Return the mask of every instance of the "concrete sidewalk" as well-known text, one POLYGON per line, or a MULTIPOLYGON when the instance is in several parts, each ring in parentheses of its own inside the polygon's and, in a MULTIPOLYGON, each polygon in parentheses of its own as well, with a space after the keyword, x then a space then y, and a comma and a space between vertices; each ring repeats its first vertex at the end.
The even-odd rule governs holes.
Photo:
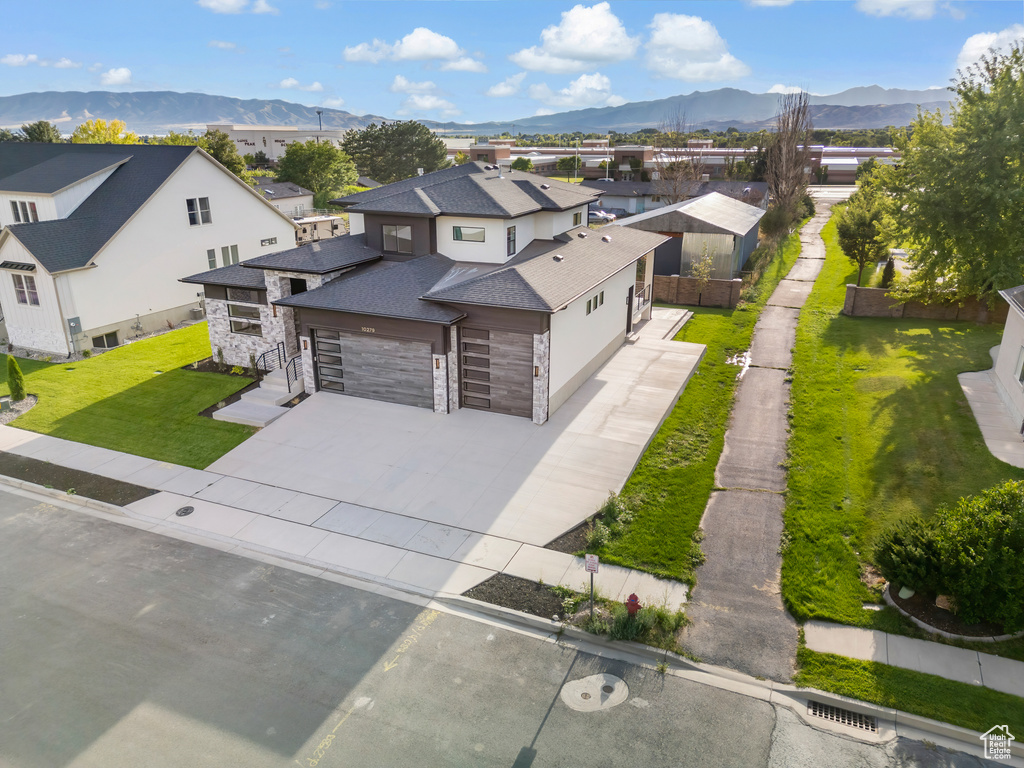
MULTIPOLYGON (((1020 425, 1012 415, 1000 396, 994 378, 994 368, 986 371, 966 372, 958 375, 958 380, 975 418, 987 447, 995 457, 1013 466, 1024 468, 1024 441, 1021 434, 1020 425)), ((998 347, 990 351, 994 357, 998 347)))
POLYGON ((1024 662, 1014 660, 948 645, 890 634, 879 631, 845 626, 813 620, 804 625, 806 645, 810 650, 880 663, 929 674, 1018 696, 1024 692, 1024 662))

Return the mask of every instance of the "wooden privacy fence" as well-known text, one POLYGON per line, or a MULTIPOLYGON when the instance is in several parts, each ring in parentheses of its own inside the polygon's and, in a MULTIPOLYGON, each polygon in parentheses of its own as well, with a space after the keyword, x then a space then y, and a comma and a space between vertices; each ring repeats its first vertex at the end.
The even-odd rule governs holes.
POLYGON ((983 323, 1000 324, 1005 323, 1009 307, 1004 301, 991 308, 985 303, 971 298, 960 304, 940 301, 925 303, 915 301, 899 302, 886 296, 887 290, 880 288, 870 288, 847 284, 843 314, 854 317, 880 317, 946 320, 962 320, 983 323))
POLYGON ((679 305, 728 308, 735 308, 739 302, 742 285, 742 280, 737 278, 729 280, 715 279, 710 280, 701 292, 697 278, 688 277, 655 275, 653 281, 653 301, 679 305))

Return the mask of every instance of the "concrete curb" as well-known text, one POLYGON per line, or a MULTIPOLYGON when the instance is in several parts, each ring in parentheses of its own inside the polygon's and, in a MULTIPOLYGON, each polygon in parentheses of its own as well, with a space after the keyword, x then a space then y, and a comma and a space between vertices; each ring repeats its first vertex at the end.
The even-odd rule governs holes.
POLYGON ((73 501, 77 503, 108 514, 120 517, 127 517, 124 509, 115 505, 75 494, 62 491, 4 475, 0 475, 0 484, 6 485, 63 501, 73 501))

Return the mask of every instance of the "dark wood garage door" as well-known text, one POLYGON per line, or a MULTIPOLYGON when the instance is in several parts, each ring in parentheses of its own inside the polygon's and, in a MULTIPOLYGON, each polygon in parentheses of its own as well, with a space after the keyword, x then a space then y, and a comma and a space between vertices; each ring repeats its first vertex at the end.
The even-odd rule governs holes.
POLYGON ((371 399, 423 407, 433 407, 433 385, 431 371, 431 349, 428 343, 318 329, 313 329, 313 355, 318 389, 371 399))
POLYGON ((462 327, 460 331, 460 394, 462 406, 532 418, 533 378, 533 338, 531 334, 462 327))

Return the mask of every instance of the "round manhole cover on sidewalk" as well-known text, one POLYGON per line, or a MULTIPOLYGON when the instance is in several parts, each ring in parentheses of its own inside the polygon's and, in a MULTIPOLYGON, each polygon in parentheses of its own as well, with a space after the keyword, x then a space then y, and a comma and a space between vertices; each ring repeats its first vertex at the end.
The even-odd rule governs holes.
POLYGON ((175 513, 176 516, 181 517, 187 516, 191 514, 195 509, 191 506, 185 506, 178 509, 175 513))
POLYGON ((627 700, 629 694, 628 687, 622 679, 606 673, 602 673, 566 683, 560 693, 561 700, 573 710, 584 712, 596 711, 611 708, 627 700))

